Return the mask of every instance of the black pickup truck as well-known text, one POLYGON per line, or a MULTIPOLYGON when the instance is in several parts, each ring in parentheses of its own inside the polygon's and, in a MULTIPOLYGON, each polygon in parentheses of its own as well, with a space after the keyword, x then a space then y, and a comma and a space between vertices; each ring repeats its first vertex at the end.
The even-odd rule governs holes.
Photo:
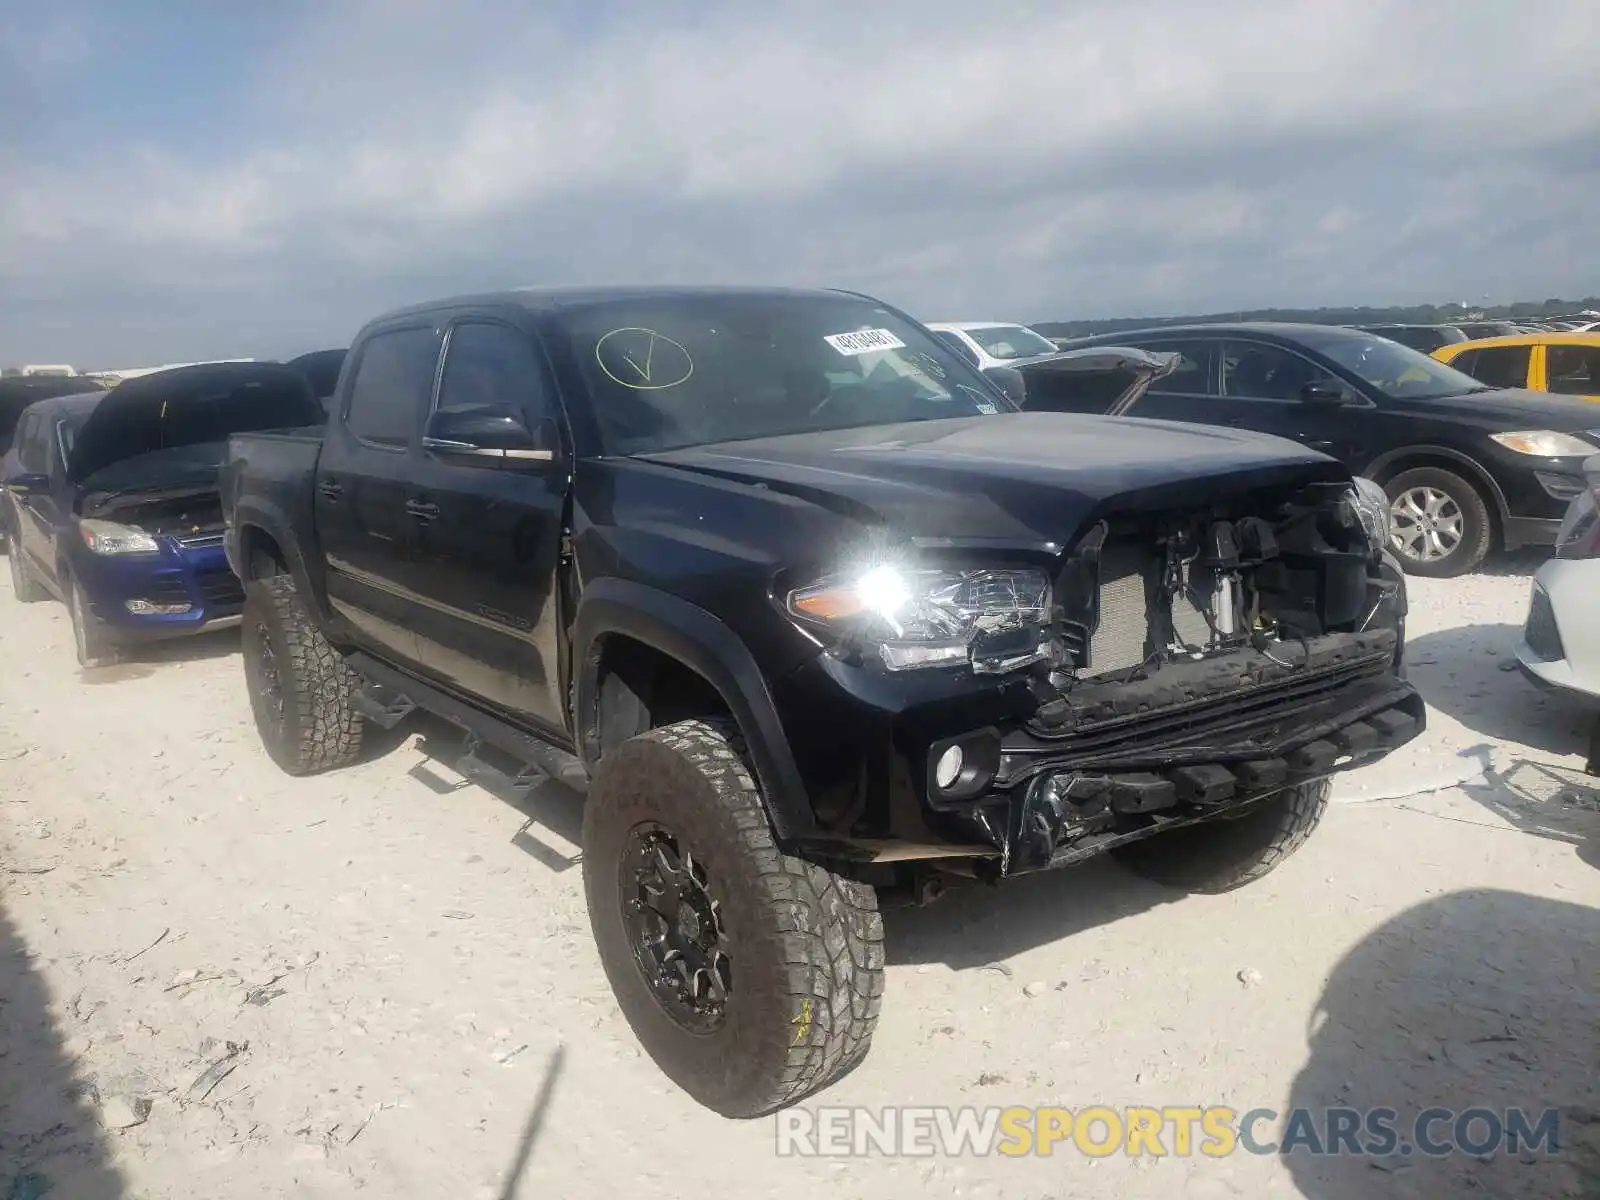
POLYGON ((1335 461, 1282 439, 1177 424, 1015 410, 1004 390, 895 308, 853 293, 740 289, 517 291, 409 307, 368 324, 348 351, 324 433, 236 436, 223 475, 229 560, 246 585, 243 668, 266 750, 291 774, 351 763, 368 725, 391 726, 419 707, 463 728, 470 768, 527 783, 547 775, 586 790, 582 860, 593 935, 621 1010, 656 1063, 701 1103, 730 1116, 769 1112, 833 1080, 864 1057, 879 1013, 885 959, 878 899, 928 901, 953 877, 993 882, 1111 852, 1139 873, 1185 889, 1226 890, 1266 873, 1305 840, 1323 812, 1331 774, 1379 758, 1423 728, 1424 704, 1400 675, 1404 587, 1381 568, 1387 513, 1335 461))

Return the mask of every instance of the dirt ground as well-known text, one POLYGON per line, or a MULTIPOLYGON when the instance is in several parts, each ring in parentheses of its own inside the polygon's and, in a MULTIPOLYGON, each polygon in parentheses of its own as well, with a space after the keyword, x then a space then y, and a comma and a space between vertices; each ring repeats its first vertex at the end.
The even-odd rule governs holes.
POLYGON ((0 586, 0 1200, 369 1196, 405 1198, 546 1196, 941 1197, 1519 1197, 1600 1197, 1600 810, 1580 774, 1580 719, 1502 668, 1524 614, 1526 563, 1457 582, 1413 581, 1412 672, 1436 711, 1427 741, 1345 782, 1309 847, 1261 884, 1221 898, 1183 897, 1100 863, 887 915, 890 959, 886 1013, 866 1064, 811 1105, 974 1104, 1317 1106, 1563 1109, 1561 1153, 1427 1159, 1187 1158, 779 1158, 773 1120, 729 1123, 693 1106, 641 1057, 611 1000, 583 915, 574 798, 550 789, 517 806, 464 783, 418 748, 416 732, 354 770, 292 781, 269 764, 250 725, 234 635, 216 635, 85 676, 75 666, 60 605, 21 606, 0 586))

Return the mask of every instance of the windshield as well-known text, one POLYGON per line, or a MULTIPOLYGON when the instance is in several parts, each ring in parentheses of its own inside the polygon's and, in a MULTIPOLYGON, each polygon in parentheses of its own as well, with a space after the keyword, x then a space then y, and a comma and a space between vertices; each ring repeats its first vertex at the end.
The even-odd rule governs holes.
POLYGON ((1425 399, 1491 390, 1470 377, 1424 354, 1385 337, 1307 332, 1300 338, 1310 348, 1350 371, 1381 392, 1399 398, 1425 399))
MULTIPOLYGON (((79 485, 84 492, 122 492, 177 487, 189 484, 215 484, 218 472, 226 460, 227 442, 217 441, 177 446, 154 451, 116 462, 82 480, 79 485)), ((65 451, 71 452, 70 434, 63 437, 65 451)))
POLYGON ((990 356, 999 359, 1012 359, 1056 353, 1058 348, 1046 338, 1032 330, 1020 325, 996 325, 994 326, 964 327, 964 331, 990 356))
POLYGON ((919 327, 873 303, 848 297, 744 296, 668 296, 602 303, 558 312, 557 316, 588 384, 606 453, 632 455, 711 443, 911 421, 993 415, 1010 405, 976 370, 919 327))

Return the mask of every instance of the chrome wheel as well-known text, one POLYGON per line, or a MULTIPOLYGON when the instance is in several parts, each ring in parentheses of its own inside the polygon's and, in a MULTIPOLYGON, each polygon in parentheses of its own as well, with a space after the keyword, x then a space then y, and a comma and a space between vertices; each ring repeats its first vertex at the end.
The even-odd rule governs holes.
POLYGON ((1435 487, 1421 486, 1404 491, 1391 502, 1393 524, 1392 541, 1397 554, 1416 562, 1433 563, 1448 558, 1460 548, 1465 534, 1465 518, 1461 507, 1453 497, 1435 487))

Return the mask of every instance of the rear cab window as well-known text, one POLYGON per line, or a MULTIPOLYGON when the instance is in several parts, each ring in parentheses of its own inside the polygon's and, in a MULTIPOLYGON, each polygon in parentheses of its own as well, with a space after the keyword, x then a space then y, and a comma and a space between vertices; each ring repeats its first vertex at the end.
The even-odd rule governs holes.
POLYGON ((371 335, 362 346, 345 406, 344 423, 352 434, 365 443, 391 449, 405 448, 410 442, 432 393, 439 349, 439 336, 431 325, 384 330, 371 335))

